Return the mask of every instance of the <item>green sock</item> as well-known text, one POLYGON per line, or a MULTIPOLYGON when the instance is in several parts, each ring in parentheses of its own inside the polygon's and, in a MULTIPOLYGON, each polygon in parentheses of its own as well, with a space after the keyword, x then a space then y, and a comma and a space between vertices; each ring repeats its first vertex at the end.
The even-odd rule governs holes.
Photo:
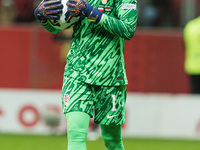
POLYGON ((86 141, 88 130, 89 123, 90 117, 89 115, 83 112, 71 112, 66 114, 67 123, 67 127, 68 145, 68 150, 87 150, 86 145, 86 141))
POLYGON ((104 125, 100 125, 101 129, 101 131, 104 141, 105 147, 106 145, 107 150, 124 150, 124 148, 121 135, 121 125, 119 126, 114 126, 104 125))

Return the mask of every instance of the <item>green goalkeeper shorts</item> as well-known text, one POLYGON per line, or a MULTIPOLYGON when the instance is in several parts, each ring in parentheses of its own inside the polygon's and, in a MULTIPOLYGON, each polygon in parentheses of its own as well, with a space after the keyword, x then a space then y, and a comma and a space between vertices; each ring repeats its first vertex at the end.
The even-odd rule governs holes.
POLYGON ((90 115, 91 119, 92 118, 94 113, 94 122, 98 124, 109 125, 120 125, 125 123, 125 111, 126 91, 126 87, 125 85, 117 86, 102 86, 92 85, 76 80, 72 78, 64 77, 63 85, 62 90, 62 102, 63 110, 64 114, 75 111, 84 112, 90 115))

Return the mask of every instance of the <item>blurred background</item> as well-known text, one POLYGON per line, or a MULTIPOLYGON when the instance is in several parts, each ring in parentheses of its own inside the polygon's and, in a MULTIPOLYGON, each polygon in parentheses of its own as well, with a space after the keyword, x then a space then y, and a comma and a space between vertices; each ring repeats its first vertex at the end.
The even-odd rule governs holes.
MULTIPOLYGON (((123 136, 127 145, 127 150, 137 149, 138 150, 143 150, 158 149, 184 150, 188 149, 193 150, 200 148, 200 94, 192 92, 191 75, 186 72, 184 67, 186 50, 183 33, 186 24, 191 20, 197 18, 200 14, 200 0, 138 0, 138 25, 134 38, 125 42, 125 61, 128 79, 129 83, 127 87, 128 92, 127 97, 126 120, 128 121, 123 126, 123 136), (194 142, 186 145, 188 141, 180 143, 180 139, 188 140, 194 142), (161 140, 165 141, 163 146, 161 140), (173 142, 179 140, 177 144, 173 142)), ((43 139, 39 135, 66 135, 66 123, 64 115, 62 114, 61 97, 61 90, 65 63, 70 44, 72 30, 70 29, 61 32, 55 35, 45 30, 34 18, 34 10, 40 2, 40 0, 0 0, 0 144, 5 150, 10 148, 6 141, 12 140, 18 143, 32 138, 23 138, 26 135, 34 135, 36 139, 43 139), (17 141, 21 134, 23 140, 17 141)), ((60 139, 61 142, 60 149, 66 148, 66 139, 60 139)), ((34 149, 42 149, 40 144, 34 149)), ((32 150, 28 145, 24 149, 32 150)), ((94 149, 91 145, 89 142, 89 148, 94 149)), ((94 126, 91 122, 90 129, 94 126)), ((97 140, 93 136, 91 140, 97 140)), ((20 146, 16 143, 15 148, 20 146)), ((52 139, 49 138, 48 145, 52 139)), ((55 146, 50 146, 49 150, 55 146)), ((24 150, 21 146, 19 149, 24 150)), ((200 72, 196 76, 200 76, 200 72)))

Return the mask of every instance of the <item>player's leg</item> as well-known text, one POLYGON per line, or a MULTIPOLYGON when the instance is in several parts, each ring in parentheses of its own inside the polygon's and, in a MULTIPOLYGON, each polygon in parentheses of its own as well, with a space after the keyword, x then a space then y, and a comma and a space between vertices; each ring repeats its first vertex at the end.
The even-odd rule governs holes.
POLYGON ((87 135, 90 117, 92 117, 93 113, 93 109, 92 92, 90 85, 84 83, 73 79, 74 78, 70 78, 64 77, 62 92, 63 99, 62 100, 63 111, 66 116, 67 122, 68 145, 68 150, 86 150, 86 142, 85 142, 87 135))
POLYGON ((121 125, 125 123, 125 111, 126 91, 126 86, 117 86, 115 87, 101 87, 101 90, 97 90, 99 91, 96 98, 95 103, 95 116, 94 120, 95 122, 100 124, 102 136, 103 136, 104 142, 107 149, 108 150, 124 150, 124 147, 122 142, 121 131, 121 125))
POLYGON ((116 126, 110 125, 100 125, 101 129, 102 136, 104 141, 105 147, 106 145, 107 150, 124 150, 123 141, 122 143, 121 129, 121 125, 116 126))
POLYGON ((87 136, 89 123, 90 117, 89 115, 83 112, 70 112, 66 114, 67 123, 67 127, 68 143, 68 150, 86 150, 86 138, 87 136))

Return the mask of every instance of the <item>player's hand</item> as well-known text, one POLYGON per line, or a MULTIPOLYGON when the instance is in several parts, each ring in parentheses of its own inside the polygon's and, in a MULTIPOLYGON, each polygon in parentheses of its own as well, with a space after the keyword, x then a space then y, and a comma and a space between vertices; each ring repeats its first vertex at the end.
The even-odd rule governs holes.
POLYGON ((87 0, 68 0, 67 4, 66 4, 68 7, 68 12, 65 14, 66 18, 66 22, 69 22, 72 17, 75 17, 83 15, 82 12, 86 9, 87 9, 88 4, 87 0))
POLYGON ((47 19, 51 19, 58 20, 60 18, 59 14, 63 13, 62 12, 63 5, 62 5, 60 0, 43 0, 38 6, 35 10, 34 12, 36 19, 41 20, 47 19))
POLYGON ((71 15, 73 16, 77 16, 82 15, 82 12, 87 9, 88 4, 87 0, 68 0, 67 4, 68 8, 68 10, 69 10, 71 15))
POLYGON ((67 15, 69 15, 69 17, 67 21, 66 19, 67 23, 72 17, 80 16, 84 16, 88 17, 89 22, 90 21, 99 22, 101 20, 103 13, 101 12, 97 9, 93 7, 89 4, 88 4, 87 0, 68 0, 67 4, 66 4, 68 7, 68 11, 69 11, 67 15))

